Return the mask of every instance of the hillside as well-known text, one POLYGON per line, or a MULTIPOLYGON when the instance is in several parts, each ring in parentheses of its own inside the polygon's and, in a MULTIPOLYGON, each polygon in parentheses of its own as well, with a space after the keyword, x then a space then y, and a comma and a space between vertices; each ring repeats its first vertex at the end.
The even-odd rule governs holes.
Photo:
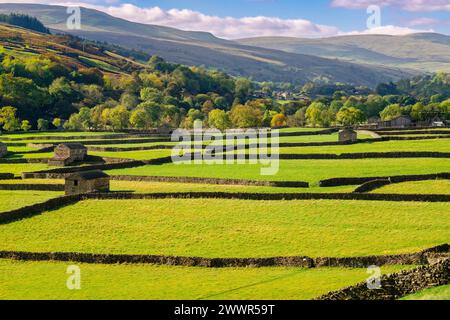
POLYGON ((97 68, 106 74, 115 74, 128 73, 132 71, 140 69, 142 66, 138 63, 114 53, 110 52, 104 51, 93 43, 83 43, 69 36, 55 35, 50 35, 32 31, 19 27, 0 23, 0 45, 3 54, 15 57, 38 57, 42 55, 48 55, 57 60, 70 69, 76 69, 93 67, 97 68))
POLYGON ((135 23, 110 16, 99 11, 82 8, 82 30, 67 30, 65 23, 67 16, 65 7, 55 6, 20 4, 0 4, 0 13, 18 12, 28 14, 39 19, 48 27, 57 32, 66 32, 90 39, 107 42, 161 56, 169 62, 179 63, 189 65, 200 65, 225 71, 229 74, 250 77, 258 81, 292 82, 301 84, 309 81, 318 80, 349 83, 374 87, 378 83, 412 76, 413 72, 401 70, 397 68, 374 67, 369 65, 355 64, 307 55, 244 45, 231 41, 220 39, 208 33, 183 31, 172 28, 135 23))
MULTIPOLYGON (((12 111, 17 112, 17 116, 27 119, 34 125, 39 117, 50 119, 56 117, 65 119, 82 106, 93 106, 119 94, 113 91, 114 87, 106 85, 128 77, 132 73, 143 69, 143 65, 112 51, 108 51, 95 43, 81 40, 69 35, 51 35, 34 31, 20 27, 0 23, 0 104, 3 109, 3 121, 13 115, 12 111)), ((9 128, 17 130, 19 125, 18 121, 12 121, 9 128)))
POLYGON ((279 37, 269 37, 242 39, 236 41, 241 44, 256 46, 265 48, 283 50, 287 52, 313 55, 328 58, 336 58, 358 63, 363 62, 387 66, 393 66, 427 72, 450 71, 450 36, 430 33, 424 33, 401 36, 375 35, 368 35, 346 36, 318 39, 287 38, 279 37))

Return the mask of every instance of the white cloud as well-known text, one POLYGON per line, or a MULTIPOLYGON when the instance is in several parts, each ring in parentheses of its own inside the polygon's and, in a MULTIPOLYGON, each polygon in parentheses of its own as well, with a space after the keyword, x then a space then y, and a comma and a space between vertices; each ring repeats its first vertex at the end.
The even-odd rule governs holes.
POLYGON ((114 16, 119 17, 136 22, 168 26, 185 30, 200 31, 205 31, 210 32, 219 37, 231 39, 236 38, 260 36, 281 36, 304 37, 320 37, 333 35, 339 32, 338 27, 316 24, 310 21, 302 19, 283 19, 275 17, 269 17, 261 16, 237 18, 231 17, 221 17, 208 15, 195 11, 187 9, 178 9, 164 10, 158 7, 141 8, 131 4, 124 4, 119 6, 111 6, 103 8, 104 11, 114 16))
POLYGON ((336 7, 340 7, 352 9, 364 9, 371 5, 378 5, 382 7, 388 6, 392 6, 399 7, 403 9, 408 11, 421 12, 444 11, 450 11, 450 0, 332 0, 332 6, 336 7))
MULTIPOLYGON (((0 0, 0 2, 32 3, 40 3, 66 5, 78 5, 99 10, 114 16, 135 22, 165 26, 186 30, 210 32, 219 37, 233 39, 249 37, 272 36, 299 37, 324 37, 353 34, 383 34, 400 35, 419 32, 429 32, 433 30, 418 30, 410 28, 394 26, 386 26, 364 31, 343 32, 334 26, 322 25, 303 19, 284 19, 276 17, 259 16, 238 18, 232 17, 223 17, 208 15, 188 9, 176 9, 164 10, 158 7, 143 8, 130 4, 95 5, 99 1, 91 0, 85 0, 81 2, 74 1, 36 0, 0 0)), ((348 0, 349 3, 373 2, 377 0, 348 0)), ((333 0, 342 4, 348 1, 346 0, 333 0)), ((400 0, 384 0, 385 3, 400 0)), ((103 0, 104 3, 112 1, 118 0, 103 0)))
POLYGON ((430 26, 440 24, 441 22, 440 20, 431 18, 423 17, 421 18, 417 18, 410 21, 408 23, 409 26, 430 26))
POLYGON ((424 30, 408 28, 409 27, 402 27, 390 25, 386 25, 388 26, 383 26, 370 29, 363 31, 357 31, 340 33, 340 35, 391 35, 398 36, 416 33, 423 33, 434 32, 434 30, 432 29, 424 30))

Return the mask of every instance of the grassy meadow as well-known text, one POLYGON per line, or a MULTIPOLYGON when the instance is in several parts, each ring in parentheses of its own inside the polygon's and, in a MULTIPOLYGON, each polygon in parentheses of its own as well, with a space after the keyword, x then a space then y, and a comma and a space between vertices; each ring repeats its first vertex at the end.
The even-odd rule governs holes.
MULTIPOLYGON (((271 299, 310 299, 328 292, 363 281, 367 278, 366 269, 323 268, 319 269, 285 268, 232 268, 218 269, 141 265, 101 265, 79 264, 81 275, 81 290, 68 290, 66 286, 67 277, 66 270, 71 263, 43 262, 22 262, 0 259, 0 299, 138 299, 200 300, 271 299)), ((386 274, 412 268, 414 266, 384 266, 381 271, 386 274)))
MULTIPOLYGON (((52 198, 58 197, 63 195, 63 192, 43 191, 30 191, 26 190, 24 191, 20 191, 0 190, 0 212, 4 212, 13 210, 17 209, 37 203, 43 202, 52 198)), ((3 183, 0 179, 0 184, 3 183)))
POLYGON ((374 190, 373 193, 379 193, 402 194, 450 194, 450 180, 433 180, 431 181, 420 181, 399 183, 388 185, 378 189, 374 190))
POLYGON ((441 286, 427 289, 415 294, 409 295, 401 299, 404 300, 450 300, 450 285, 444 285, 446 286, 441 286))
POLYGON ((392 159, 371 159, 341 160, 281 160, 279 164, 279 172, 275 175, 261 176, 261 167, 270 167, 266 165, 238 164, 221 165, 219 164, 167 164, 155 166, 150 165, 132 168, 111 170, 107 172, 112 175, 121 175, 125 174, 129 175, 152 176, 172 176, 205 177, 239 179, 274 181, 305 181, 317 185, 320 180, 338 177, 372 177, 395 175, 420 174, 428 174, 442 172, 448 172, 450 165, 450 159, 428 158, 422 158, 418 159, 412 158, 405 159, 401 158, 396 158, 392 159))
POLYGON ((51 167, 46 164, 42 163, 35 163, 29 164, 31 163, 24 164, 2 163, 0 163, 0 173, 11 173, 18 177, 24 172, 28 172, 44 170, 50 169, 51 167))
POLYGON ((413 203, 323 200, 313 201, 259 201, 212 199, 159 199, 155 200, 93 200, 85 201, 31 218, 1 226, 0 242, 4 250, 43 252, 47 251, 177 255, 182 256, 225 257, 318 256, 362 256, 414 252, 450 241, 450 214, 445 203, 413 203))
MULTIPOLYGON (((215 199, 151 199, 145 200, 88 200, 0 226, 0 250, 40 252, 70 252, 116 254, 150 254, 184 256, 239 258, 284 256, 347 257, 410 253, 445 243, 450 243, 450 215, 447 203, 332 200, 259 201, 215 199)), ((14 261, 0 258, 0 299, 309 299, 368 279, 366 269, 338 268, 303 269, 299 268, 228 268, 224 269, 146 265, 126 265, 79 264, 82 274, 82 290, 72 291, 66 288, 66 267, 74 263, 14 261)), ((106 171, 111 175, 223 178, 271 181, 307 181, 311 188, 290 188, 169 182, 111 180, 111 191, 140 193, 220 192, 243 193, 351 193, 357 186, 319 188, 319 180, 340 177, 382 176, 449 172, 450 160, 446 158, 388 158, 382 159, 326 160, 281 160, 278 173, 272 176, 261 176, 261 168, 269 165, 235 164, 226 165, 192 164, 149 165, 106 171)), ((310 147, 283 147, 280 154, 326 154, 421 151, 450 152, 450 139, 430 139, 423 140, 368 142, 349 145, 310 147)), ((51 133, 2 135, 20 139, 21 146, 10 146, 7 159, 51 158, 52 152, 29 153, 34 150, 26 143, 60 143, 76 136, 84 136, 103 143, 94 146, 125 148, 157 146, 174 146, 176 142, 158 142, 158 136, 141 143, 130 143, 132 138, 121 138, 118 132, 113 144, 99 136, 113 133, 51 133), (55 140, 54 136, 66 136, 65 140, 55 140), (38 140, 28 139, 36 136, 43 138, 38 140)), ((449 180, 435 180, 391 184, 371 193, 412 194, 450 194, 449 180)), ((0 213, 61 196, 64 192, 24 191, 5 191, 0 191, 0 213)), ((93 156, 141 160, 156 159, 171 156, 171 149, 108 152, 88 151, 93 156)), ((0 162, 0 172, 12 173, 19 177, 22 173, 54 168, 42 163, 13 164, 0 162)), ((336 134, 280 137, 280 141, 297 143, 338 141, 336 134)), ((404 299, 449 299, 448 287, 428 289, 404 299)), ((63 179, 0 180, 0 184, 65 184, 63 179)), ((383 273, 391 273, 415 266, 387 266, 382 268, 383 273)), ((323 130, 319 128, 286 128, 280 132, 300 132, 323 130)), ((359 139, 367 139, 373 136, 360 132, 359 139)))

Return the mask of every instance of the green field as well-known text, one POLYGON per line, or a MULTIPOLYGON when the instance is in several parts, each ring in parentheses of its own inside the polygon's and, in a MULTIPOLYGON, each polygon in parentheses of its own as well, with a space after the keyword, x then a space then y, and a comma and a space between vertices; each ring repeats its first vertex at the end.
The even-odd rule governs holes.
POLYGON ((115 135, 122 135, 122 133, 106 132, 42 132, 40 133, 26 133, 6 134, 2 134, 0 137, 0 141, 2 137, 3 138, 18 138, 41 137, 57 137, 61 136, 62 137, 85 136, 91 136, 96 137, 94 136, 115 135))
MULTIPOLYGON (((279 140, 280 143, 291 143, 332 142, 338 142, 338 134, 327 134, 325 135, 319 135, 297 136, 280 137, 279 140)), ((165 141, 167 142, 156 142, 134 143, 125 143, 97 145, 95 146, 106 147, 116 147, 120 148, 135 147, 144 147, 160 145, 165 145, 174 146, 180 142, 165 141)), ((214 145, 219 144, 223 144, 224 140, 221 139, 210 142, 206 140, 204 141, 195 141, 193 138, 190 142, 182 140, 183 144, 210 144, 214 145)), ((234 143, 244 144, 253 143, 257 143, 261 141, 257 139, 250 139, 235 139, 234 143)), ((367 139, 371 137, 367 135, 359 135, 359 139, 367 139)), ((230 139, 224 141, 230 143, 230 139)), ((268 139, 268 141, 272 141, 272 139, 268 139)))
POLYGON ((295 154, 299 153, 303 154, 312 153, 335 154, 350 153, 379 152, 401 152, 422 151, 445 152, 450 152, 450 139, 432 139, 428 140, 418 140, 398 141, 370 142, 351 145, 334 146, 304 147, 280 148, 280 153, 290 153, 295 154))
POLYGON ((450 180, 435 180, 431 181, 419 181, 411 182, 397 183, 385 186, 375 190, 371 192, 375 193, 380 193, 403 194, 450 194, 450 180))
POLYGON ((7 157, 7 159, 30 159, 45 158, 49 158, 53 157, 54 153, 50 152, 42 153, 21 153, 17 152, 19 153, 9 154, 7 157))
POLYGON ((332 193, 334 192, 341 193, 351 192, 357 187, 353 186, 347 186, 324 188, 317 187, 307 188, 291 188, 277 187, 255 186, 229 185, 216 185, 212 186, 208 184, 175 183, 161 182, 153 182, 141 181, 137 182, 131 181, 119 181, 111 180, 111 187, 113 191, 129 191, 139 193, 162 193, 199 192, 221 192, 244 193, 325 193, 332 193))
POLYGON ((64 184, 64 180, 62 179, 12 179, 10 180, 0 180, 0 185, 7 184, 64 184))
POLYGON ((306 181, 315 184, 324 179, 339 177, 348 177, 381 176, 415 174, 426 174, 442 172, 448 172, 450 167, 450 159, 432 159, 428 158, 422 159, 399 159, 368 159, 346 160, 281 160, 278 173, 272 176, 261 176, 261 168, 268 165, 238 164, 222 165, 166 164, 157 166, 151 165, 133 168, 113 170, 109 171, 110 174, 115 175, 172 176, 207 177, 278 181, 306 181))
MULTIPOLYGON (((241 299, 311 299, 332 290, 358 283, 367 279, 366 269, 323 268, 319 269, 284 268, 236 268, 214 269, 142 265, 100 265, 78 264, 81 272, 81 290, 68 290, 66 286, 67 277, 66 270, 71 263, 41 262, 20 262, 8 260, 0 260, 0 299, 170 299, 174 300, 191 299, 199 300, 222 299, 226 300, 241 299)), ((382 268, 382 272, 387 274, 411 268, 407 266, 387 266, 382 268)))
POLYGON ((38 149, 29 147, 25 146, 8 146, 8 151, 11 152, 16 153, 20 153, 24 152, 37 150, 38 149))
MULTIPOLYGON (((428 140, 393 141, 373 142, 368 142, 351 145, 325 146, 301 147, 280 147, 280 154, 341 154, 346 153, 391 152, 441 152, 450 153, 450 139, 432 139, 428 140)), ((270 153, 271 150, 267 148, 262 148, 258 150, 241 150, 237 153, 256 154, 259 152, 264 151, 270 153)), ((236 153, 234 150, 232 153, 236 153)))
POLYGON ((12 173, 16 176, 20 176, 23 172, 30 172, 35 171, 46 170, 51 168, 53 167, 50 167, 46 164, 40 163, 34 164, 36 163, 30 164, 5 164, 0 163, 0 173, 12 173))
POLYGON ((93 200, 85 201, 31 218, 2 226, 0 241, 3 250, 32 251, 51 251, 109 253, 150 254, 215 257, 259 257, 282 256, 352 256, 403 253, 414 252, 450 241, 450 214, 447 203, 409 203, 362 201, 259 201, 208 199, 163 199, 159 200, 93 200))
MULTIPOLYGON (((212 192, 255 193, 335 193, 333 192, 342 193, 352 192, 357 186, 346 186, 322 188, 318 187, 304 188, 291 188, 277 187, 255 186, 245 186, 245 188, 241 185, 214 185, 212 190, 211 184, 165 182, 143 181, 127 181, 111 180, 110 184, 112 191, 122 192, 145 193, 169 193, 192 192, 212 192)), ((0 180, 0 184, 64 184, 64 180, 52 179, 27 179, 23 180, 0 180)))
MULTIPOLYGON (((18 191, 0 190, 0 212, 8 211, 31 205, 37 203, 43 202, 52 198, 55 198, 62 195, 62 192, 36 191, 18 191)), ((0 183, 2 183, 1 179, 0 183)))
MULTIPOLYGON (((330 128, 322 128, 304 127, 297 127, 295 128, 287 128, 279 129, 278 131, 282 133, 285 132, 311 132, 327 130, 330 128)), ((277 130, 272 130, 275 131, 277 130)))
POLYGON ((413 131, 413 132, 417 132, 418 131, 423 132, 423 134, 426 134, 426 132, 433 131, 449 131, 450 133, 450 128, 443 127, 441 128, 436 128, 418 129, 413 129, 399 130, 391 129, 393 130, 381 131, 384 133, 389 133, 401 131, 399 132, 405 132, 407 133, 413 131))
MULTIPOLYGON (((115 139, 119 139, 124 143, 109 144, 105 143, 104 145, 100 144, 96 144, 96 146, 113 147, 126 147, 143 146, 166 145, 175 145, 177 142, 166 141, 162 142, 153 142, 149 140, 161 140, 161 137, 129 137, 121 139, 119 134, 115 139), (135 143, 131 141, 135 139, 147 139, 150 141, 143 143, 135 143), (128 139, 130 142, 126 143, 128 139)), ((296 142, 300 143, 319 142, 334 142, 338 141, 338 133, 333 134, 317 135, 295 136, 280 137, 279 142, 296 142)), ((40 137, 49 137, 50 139, 42 139, 36 140, 26 139, 34 136, 19 135, 15 138, 22 138, 25 140, 20 140, 20 143, 41 143, 45 144, 56 143, 69 142, 72 140, 58 140, 52 139, 51 140, 52 135, 43 135, 40 137)), ((247 139, 236 139, 234 140, 241 143, 257 141, 259 140, 251 140, 247 139)), ((103 141, 94 135, 93 134, 92 139, 86 140, 88 146, 90 141, 103 141)), ((372 136, 364 134, 360 134, 357 136, 361 139, 368 139, 372 136)), ((83 134, 73 133, 73 136, 83 136, 83 134)), ((100 133, 97 135, 109 135, 106 133, 100 133)), ((61 135, 64 136, 70 137, 70 135, 61 135)), ((195 143, 194 138, 191 142, 195 143)), ((217 140, 221 142, 223 140, 217 140)), ((52 136, 57 136, 56 134, 52 136)))
POLYGON ((446 285, 446 286, 435 287, 433 288, 427 289, 423 291, 403 298, 402 300, 450 300, 450 285, 446 285))
POLYGON ((138 160, 148 160, 160 158, 167 157, 171 156, 171 150, 145 150, 143 151, 132 151, 110 152, 89 152, 89 155, 104 157, 120 158, 138 160))
MULTIPOLYGON (((68 252, 118 254, 151 254, 216 258, 271 257, 275 256, 346 257, 409 253, 450 242, 450 215, 447 203, 322 200, 267 201, 210 199, 151 199, 145 200, 88 200, 0 226, 0 250, 40 252, 68 252)), ((71 291, 66 288, 66 267, 73 263, 41 262, 22 262, 0 259, 0 299, 309 299, 368 279, 366 269, 336 268, 305 269, 297 268, 204 268, 143 265, 120 265, 80 264, 82 275, 82 290, 71 291)), ((311 183, 311 188, 281 188, 275 187, 144 181, 111 181, 111 191, 116 192, 150 193, 211 192, 252 193, 350 193, 358 186, 318 187, 319 180, 340 177, 382 176, 449 172, 450 160, 445 158, 386 158, 382 159, 329 160, 281 160, 278 174, 262 177, 260 169, 269 165, 235 164, 228 165, 188 164, 149 165, 108 171, 112 175, 128 175, 219 178, 273 181, 305 181, 311 183)), ((281 154, 325 154, 422 151, 435 152, 450 152, 450 139, 429 139, 425 140, 370 142, 351 145, 280 148, 281 154)), ((0 212, 15 209, 61 196, 64 192, 24 191, 0 191, 0 212)), ((394 184, 378 189, 372 193, 417 194, 450 194, 449 180, 436 180, 394 184)), ((171 156, 172 149, 108 152, 88 152, 95 156, 140 160, 156 159, 171 156)), ((97 136, 111 133, 52 133, 8 135, 25 139, 19 143, 59 143, 65 140, 53 140, 51 136, 92 136, 92 140, 103 141, 97 136), (51 137, 47 140, 26 140, 31 136, 51 137)), ((22 173, 56 168, 39 164, 0 164, 0 172, 13 173, 18 177, 22 173)), ((25 146, 9 147, 8 159, 51 158, 53 153, 25 153, 36 149, 25 146)), ((337 134, 328 135, 281 137, 281 142, 329 142, 338 140, 337 134)), ((448 287, 428 289, 406 299, 449 299, 448 287)), ((173 142, 126 143, 131 139, 118 136, 120 143, 94 146, 126 148, 177 144, 173 142)), ((65 184, 63 179, 27 179, 23 180, 0 180, 0 184, 65 184)), ((382 268, 386 274, 413 266, 391 266, 382 268)), ((281 130, 287 132, 322 130, 318 128, 290 128, 281 130)), ((358 138, 371 138, 366 134, 360 134, 358 138)))
POLYGON ((101 60, 91 58, 80 56, 79 59, 87 64, 92 67, 96 67, 112 72, 120 72, 120 69, 117 67, 113 66, 106 62, 101 60))

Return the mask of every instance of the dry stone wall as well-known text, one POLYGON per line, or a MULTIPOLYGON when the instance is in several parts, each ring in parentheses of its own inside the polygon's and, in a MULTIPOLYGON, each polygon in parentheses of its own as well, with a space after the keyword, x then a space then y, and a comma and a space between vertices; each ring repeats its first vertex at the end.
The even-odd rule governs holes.
POLYGON ((14 174, 10 173, 0 173, 0 180, 7 180, 14 179, 14 174))
POLYGON ((393 183, 405 182, 412 181, 420 181, 440 179, 450 179, 450 172, 446 172, 442 173, 433 174, 415 175, 407 175, 395 176, 373 177, 351 177, 333 178, 320 181, 320 187, 330 187, 350 185, 360 185, 371 181, 378 180, 389 180, 393 183))
POLYGON ((71 167, 60 168, 56 169, 39 171, 22 173, 22 179, 45 179, 47 178, 52 179, 62 179, 73 173, 77 172, 97 170, 108 170, 128 168, 143 166, 149 163, 140 161, 128 161, 126 162, 113 163, 105 164, 99 164, 83 166, 71 167))
POLYGON ((450 284, 450 259, 448 258, 431 265, 422 266, 415 269, 401 272, 381 277, 381 289, 368 289, 367 283, 362 283, 326 294, 316 299, 319 300, 393 300, 398 299, 407 295, 413 294, 428 288, 450 284))
POLYGON ((450 158, 450 152, 370 152, 368 153, 353 153, 331 154, 280 154, 279 157, 281 159, 293 160, 300 159, 322 159, 326 160, 328 159, 332 160, 341 159, 358 159, 399 158, 450 158))
POLYGON ((380 131, 378 130, 374 132, 380 135, 426 135, 424 134, 431 135, 449 135, 450 131, 448 130, 417 130, 403 131, 399 130, 391 131, 380 131))
POLYGON ((111 180, 128 181, 137 181, 162 182, 179 183, 200 184, 223 185, 233 185, 256 186, 279 187, 304 188, 309 188, 309 182, 295 181, 290 182, 276 181, 260 181, 252 180, 230 179, 209 178, 191 177, 175 177, 153 176, 144 176, 122 175, 115 175, 111 176, 111 180))
MULTIPOLYGON (((337 264, 324 264, 319 262, 335 259, 336 258, 313 258, 305 256, 278 257, 258 258, 211 258, 195 257, 152 255, 103 254, 94 254, 70 252, 43 252, 37 253, 31 252, 9 251, 0 251, 0 258, 30 261, 67 261, 83 263, 104 264, 146 264, 217 268, 234 267, 293 267, 308 268, 331 267, 368 267, 374 261, 379 262, 378 266, 382 266, 388 264, 402 264, 407 265, 412 263, 425 264, 429 263, 426 257, 427 253, 413 253, 408 255, 369 257, 358 257, 342 258, 342 262, 337 264)), ((435 251, 438 249, 432 248, 431 250, 435 251)), ((446 256, 442 259, 447 259, 446 256)))
POLYGON ((391 184, 391 181, 388 179, 377 179, 379 180, 374 180, 367 182, 356 188, 354 192, 357 193, 364 193, 372 191, 378 189, 387 185, 391 184))
POLYGON ((440 195, 388 194, 344 193, 255 193, 243 193, 221 192, 191 192, 169 193, 153 193, 145 194, 123 193, 99 193, 82 195, 87 199, 140 199, 168 199, 172 198, 187 199, 192 198, 197 199, 201 198, 210 199, 214 198, 223 199, 258 200, 349 200, 388 201, 411 202, 450 202, 450 195, 440 195))

